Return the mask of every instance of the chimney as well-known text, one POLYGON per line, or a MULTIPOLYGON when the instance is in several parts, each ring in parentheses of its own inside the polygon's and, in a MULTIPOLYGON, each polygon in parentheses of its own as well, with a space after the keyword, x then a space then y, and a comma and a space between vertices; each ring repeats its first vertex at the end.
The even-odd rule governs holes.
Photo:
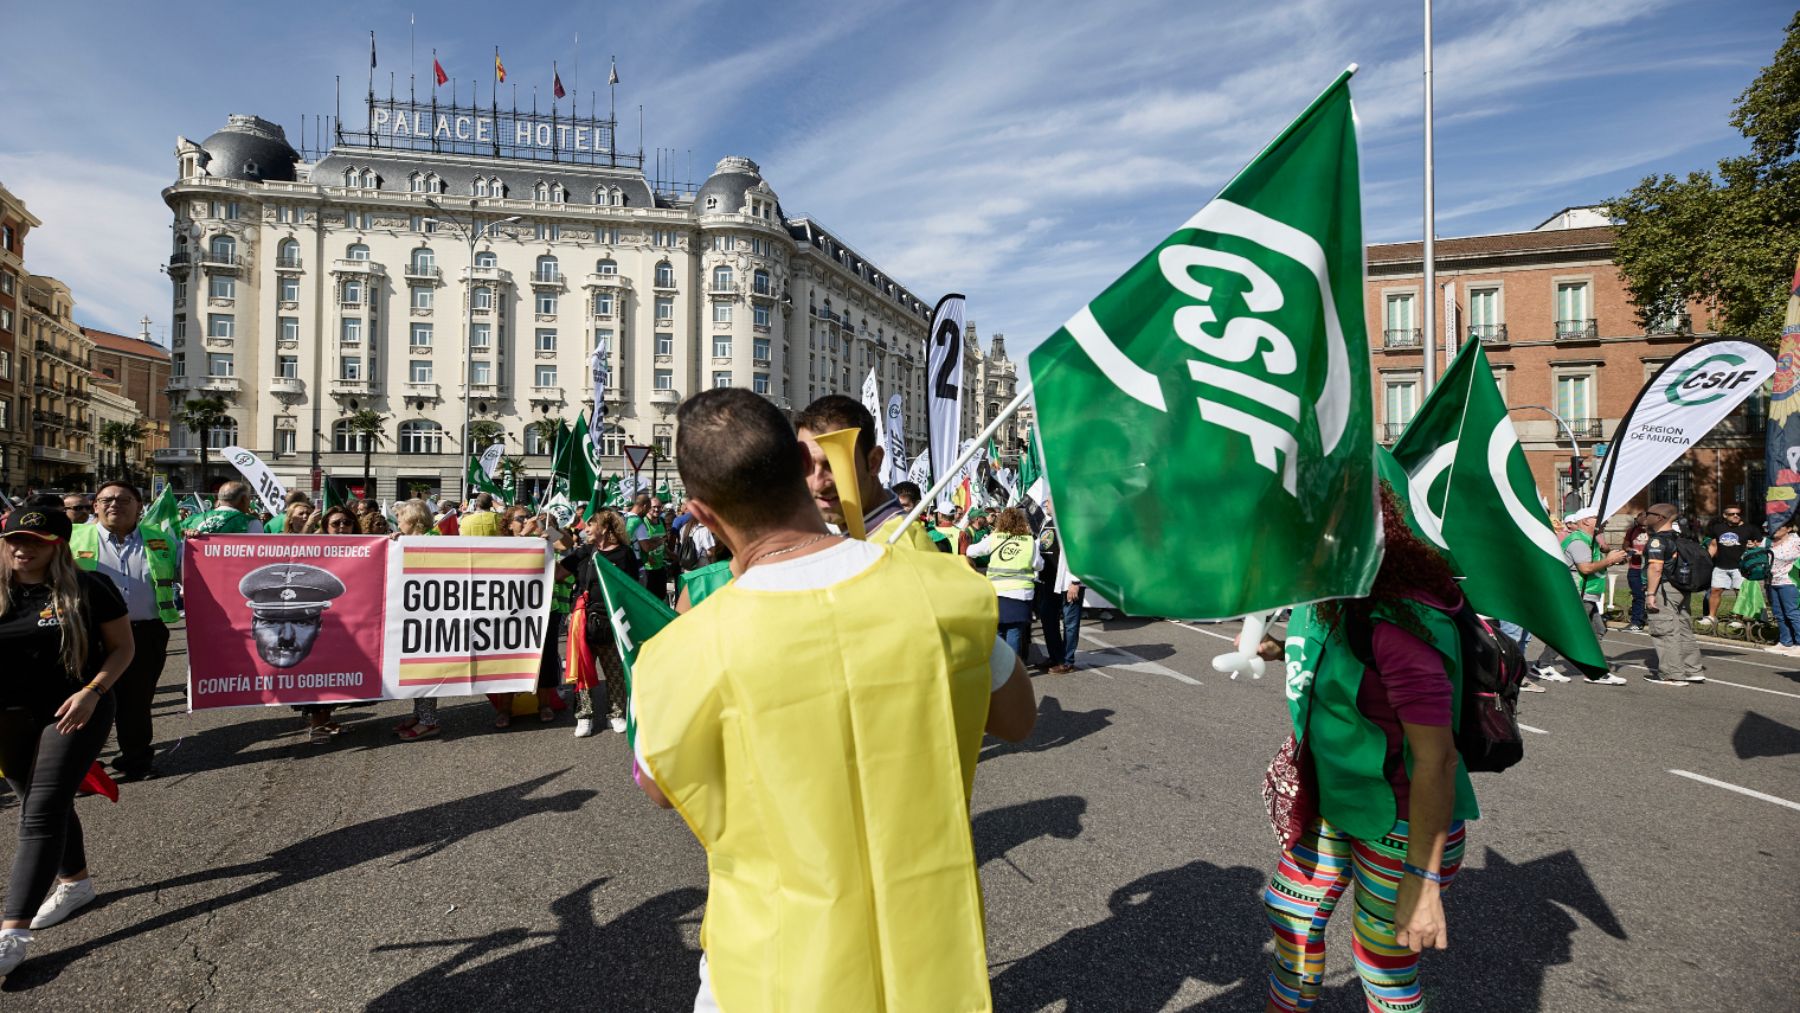
POLYGON ((991 354, 993 358, 1000 359, 1007 359, 1004 342, 1004 334, 997 332, 993 337, 991 343, 991 354))

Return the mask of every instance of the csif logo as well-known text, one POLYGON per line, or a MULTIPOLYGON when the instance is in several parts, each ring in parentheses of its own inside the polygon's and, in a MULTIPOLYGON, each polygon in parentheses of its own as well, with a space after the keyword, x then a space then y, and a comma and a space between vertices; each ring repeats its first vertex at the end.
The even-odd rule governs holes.
POLYGON ((1700 406, 1717 401, 1744 384, 1755 381, 1758 371, 1753 368, 1741 368, 1745 362, 1743 357, 1729 353, 1719 353, 1710 356, 1683 371, 1666 386, 1664 392, 1670 404, 1686 407, 1700 406))

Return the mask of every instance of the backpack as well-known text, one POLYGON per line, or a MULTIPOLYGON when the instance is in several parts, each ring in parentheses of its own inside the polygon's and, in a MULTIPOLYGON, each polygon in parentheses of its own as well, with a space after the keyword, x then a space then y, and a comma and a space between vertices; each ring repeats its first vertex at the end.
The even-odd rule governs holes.
POLYGON ((1698 540, 1686 534, 1676 534, 1673 544, 1675 552, 1665 571, 1668 581, 1676 590, 1687 593, 1710 589, 1714 565, 1712 558, 1698 540))
POLYGON ((1771 573, 1772 553, 1766 546, 1752 546, 1743 550, 1738 570, 1746 580, 1761 581, 1768 579, 1771 573))
POLYGON ((684 572, 693 571, 706 563, 700 558, 700 554, 692 534, 697 522, 690 520, 676 537, 677 543, 674 555, 679 569, 684 572))
MULTIPOLYGON (((1468 772, 1501 772, 1523 760, 1523 737, 1516 718, 1518 700, 1526 670, 1524 655, 1516 642, 1480 617, 1466 601, 1453 616, 1459 637, 1462 671, 1462 702, 1453 738, 1468 772)), ((1352 618, 1347 622, 1346 637, 1357 658, 1373 669, 1372 628, 1352 618)))

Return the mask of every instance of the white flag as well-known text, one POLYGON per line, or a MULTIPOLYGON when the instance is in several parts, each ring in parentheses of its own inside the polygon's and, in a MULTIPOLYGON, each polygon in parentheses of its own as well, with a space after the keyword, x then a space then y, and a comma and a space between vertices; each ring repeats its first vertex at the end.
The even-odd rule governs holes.
POLYGON ((593 392, 593 405, 590 415, 589 439, 592 446, 591 458, 598 458, 603 444, 605 391, 609 377, 607 360, 608 350, 606 341, 602 340, 597 345, 590 358, 590 369, 593 392))
POLYGON ((223 454, 250 486, 255 496, 269 513, 279 513, 284 506, 287 494, 287 488, 254 453, 242 448, 232 446, 224 449, 223 454))
POLYGON ((497 442, 487 447, 482 453, 479 459, 479 464, 484 474, 490 479, 494 479, 499 464, 504 454, 504 445, 497 442))
POLYGON ((921 494, 930 487, 931 481, 930 451, 928 449, 920 452, 909 467, 907 473, 907 479, 920 487, 921 494))
POLYGON ((872 366, 862 386, 861 398, 862 404, 872 417, 874 422, 874 445, 885 449, 886 441, 884 430, 884 412, 879 393, 879 386, 875 368, 872 366))
MULTIPOLYGON (((948 475, 958 453, 962 407, 962 368, 964 353, 964 296, 953 293, 941 298, 935 308, 927 340, 926 354, 927 362, 926 385, 928 442, 933 476, 948 475)), ((946 511, 950 506, 949 490, 945 489, 939 496, 938 507, 946 511)))
POLYGON ((903 406, 903 394, 897 393, 890 397, 886 409, 885 432, 885 462, 886 474, 882 484, 890 488, 908 477, 905 449, 903 406))

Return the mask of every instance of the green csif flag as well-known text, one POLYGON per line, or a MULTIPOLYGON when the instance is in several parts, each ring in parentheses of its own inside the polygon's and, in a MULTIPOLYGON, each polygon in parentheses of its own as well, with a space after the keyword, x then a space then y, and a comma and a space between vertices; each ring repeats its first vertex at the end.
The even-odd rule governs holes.
POLYGON ((1348 82, 1348 69, 1207 205, 1093 300, 1029 356, 1042 458, 1072 572, 1130 615, 1221 619, 1315 600, 1366 594, 1381 560, 1368 354, 1363 308, 1363 256, 1356 133, 1348 82))
POLYGON ((1461 350, 1394 446, 1391 455, 1401 472, 1389 480, 1406 499, 1414 530, 1445 553, 1462 580, 1462 589, 1477 612, 1518 623, 1576 664, 1602 675, 1607 665, 1549 520, 1481 343, 1471 341, 1461 350))
MULTIPOLYGON (((608 614, 610 618, 625 677, 627 700, 631 700, 635 663, 643 643, 676 619, 676 613, 666 604, 596 552, 592 558, 598 572, 608 614)), ((634 706, 627 705, 627 743, 635 744, 636 722, 634 706)))
POLYGON ((1036 428, 1032 427, 1028 432, 1027 445, 1021 458, 1016 486, 1020 495, 1041 503, 1045 490, 1039 486, 1042 479, 1042 466, 1037 441, 1036 428))
POLYGON ((475 492, 486 492, 505 503, 505 493, 502 487, 489 476, 482 467, 478 457, 471 455, 466 460, 465 485, 469 492, 466 498, 473 500, 475 492))
POLYGON ((180 529, 177 500, 169 484, 165 484, 162 490, 146 509, 142 517, 142 523, 165 528, 172 532, 180 529))

